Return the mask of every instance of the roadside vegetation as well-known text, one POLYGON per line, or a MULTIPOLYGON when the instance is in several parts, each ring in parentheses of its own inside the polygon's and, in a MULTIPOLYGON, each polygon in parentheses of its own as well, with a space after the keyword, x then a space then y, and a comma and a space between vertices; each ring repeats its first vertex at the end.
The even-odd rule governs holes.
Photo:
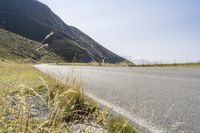
POLYGON ((129 125, 129 123, 126 119, 118 117, 114 117, 110 115, 108 109, 100 109, 97 104, 92 100, 86 97, 83 92, 77 78, 72 76, 66 80, 65 84, 59 82, 40 72, 30 65, 28 64, 18 64, 14 62, 5 60, 7 61, 0 61, 0 119, 0 132, 21 133, 19 132, 28 133, 49 133, 72 132, 76 130, 76 126, 82 124, 82 132, 93 132, 97 129, 103 132, 120 133, 136 133, 135 129, 129 125))
POLYGON ((75 66, 89 66, 104 67, 200 67, 200 63, 181 63, 165 64, 160 64, 162 63, 158 64, 159 63, 153 64, 143 64, 137 65, 133 63, 129 62, 124 62, 112 64, 113 63, 100 63, 96 62, 82 63, 68 63, 58 62, 55 64, 60 65, 75 66))
POLYGON ((135 67, 200 67, 200 63, 175 63, 171 64, 149 64, 135 65, 135 67))
POLYGON ((75 66, 91 66, 106 67, 131 67, 135 66, 135 64, 130 62, 124 62, 112 64, 113 63, 109 63, 95 62, 83 63, 79 63, 73 62, 75 63, 68 63, 59 62, 55 63, 58 65, 62 65, 75 66))

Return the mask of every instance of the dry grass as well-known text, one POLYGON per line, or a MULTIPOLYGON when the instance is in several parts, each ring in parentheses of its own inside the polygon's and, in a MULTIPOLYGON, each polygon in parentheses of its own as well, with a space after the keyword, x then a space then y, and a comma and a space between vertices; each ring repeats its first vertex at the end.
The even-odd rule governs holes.
POLYGON ((82 63, 74 63, 76 62, 72 63, 68 63, 58 62, 55 64, 60 65, 75 66, 91 66, 106 67, 131 67, 135 66, 133 63, 129 62, 124 62, 112 64, 113 63, 100 63, 96 62, 82 63))
MULTIPOLYGON (((62 84, 58 81, 50 78, 46 75, 42 74, 30 65, 26 64, 17 64, 13 62, 0 62, 0 104, 0 132, 21 133, 48 133, 73 132, 73 126, 79 124, 86 124, 95 127, 100 127, 104 129, 109 132, 113 132, 115 127, 113 121, 109 121, 110 118, 108 116, 109 113, 107 109, 103 110, 99 109, 96 103, 90 99, 86 97, 80 87, 80 83, 78 82, 76 78, 71 77, 69 81, 66 81, 66 84, 62 84)), ((125 127, 122 125, 127 125, 127 121, 120 121, 116 124, 120 129, 125 127)), ((86 132, 91 132, 89 128, 86 132)), ((124 132, 123 128, 121 131, 124 132)))
POLYGON ((51 79, 37 71, 32 66, 23 64, 24 65, 19 65, 12 62, 8 63, 2 63, 1 61, 0 66, 1 68, 0 72, 1 76, 0 97, 0 132, 55 132, 66 131, 68 132, 73 124, 84 122, 89 122, 89 117, 96 118, 94 113, 98 112, 97 106, 93 103, 88 101, 80 90, 80 85, 75 83, 73 84, 59 84, 59 82, 51 79), (39 117, 44 114, 44 117, 39 117))
POLYGON ((177 63, 169 64, 165 64, 159 63, 161 64, 147 64, 135 65, 135 67, 192 67, 199 68, 200 67, 200 63, 177 63))

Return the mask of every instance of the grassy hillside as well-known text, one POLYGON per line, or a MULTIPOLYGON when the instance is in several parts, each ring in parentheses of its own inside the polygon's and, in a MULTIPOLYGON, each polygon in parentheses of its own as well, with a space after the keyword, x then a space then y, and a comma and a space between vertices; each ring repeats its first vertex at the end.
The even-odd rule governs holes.
POLYGON ((59 56, 55 55, 54 53, 50 52, 43 48, 39 50, 37 50, 38 47, 42 45, 42 44, 39 43, 25 38, 10 32, 0 29, 0 59, 7 59, 24 62, 55 62, 58 60, 60 60, 59 56))

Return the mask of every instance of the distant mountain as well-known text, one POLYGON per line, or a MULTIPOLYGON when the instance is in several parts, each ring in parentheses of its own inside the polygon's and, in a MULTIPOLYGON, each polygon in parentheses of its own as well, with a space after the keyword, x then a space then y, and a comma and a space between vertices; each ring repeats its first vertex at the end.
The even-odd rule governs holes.
POLYGON ((42 44, 35 41, 30 40, 26 38, 20 36, 11 32, 0 29, 0 59, 8 59, 17 61, 28 62, 55 62, 59 60, 60 58, 55 54, 46 50, 45 48, 41 48, 42 44))
POLYGON ((70 62, 73 61, 83 62, 100 61, 105 58, 106 62, 114 63, 124 61, 125 59, 115 54, 102 46, 94 40, 87 35, 76 28, 72 26, 67 25, 44 4, 36 0, 0 0, 0 28, 2 28, 28 38, 39 42, 48 43, 51 51, 60 56, 65 60, 70 62), (54 32, 48 39, 44 40, 44 39, 49 33, 54 32))

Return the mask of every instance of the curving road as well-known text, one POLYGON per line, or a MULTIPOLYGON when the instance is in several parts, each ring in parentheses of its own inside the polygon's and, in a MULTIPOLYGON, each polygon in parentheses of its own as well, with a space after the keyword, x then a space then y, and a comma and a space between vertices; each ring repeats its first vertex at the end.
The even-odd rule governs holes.
POLYGON ((115 111, 127 117, 134 122, 148 129, 152 132, 172 132, 176 133, 180 132, 191 133, 196 133, 200 132, 200 68, 173 68, 161 67, 163 68, 155 67, 136 68, 108 67, 71 67, 63 66, 49 65, 43 64, 45 65, 36 65, 35 67, 44 72, 61 80, 62 80, 72 71, 81 75, 82 85, 88 95, 102 104, 108 106, 110 105, 113 109, 115 111))

